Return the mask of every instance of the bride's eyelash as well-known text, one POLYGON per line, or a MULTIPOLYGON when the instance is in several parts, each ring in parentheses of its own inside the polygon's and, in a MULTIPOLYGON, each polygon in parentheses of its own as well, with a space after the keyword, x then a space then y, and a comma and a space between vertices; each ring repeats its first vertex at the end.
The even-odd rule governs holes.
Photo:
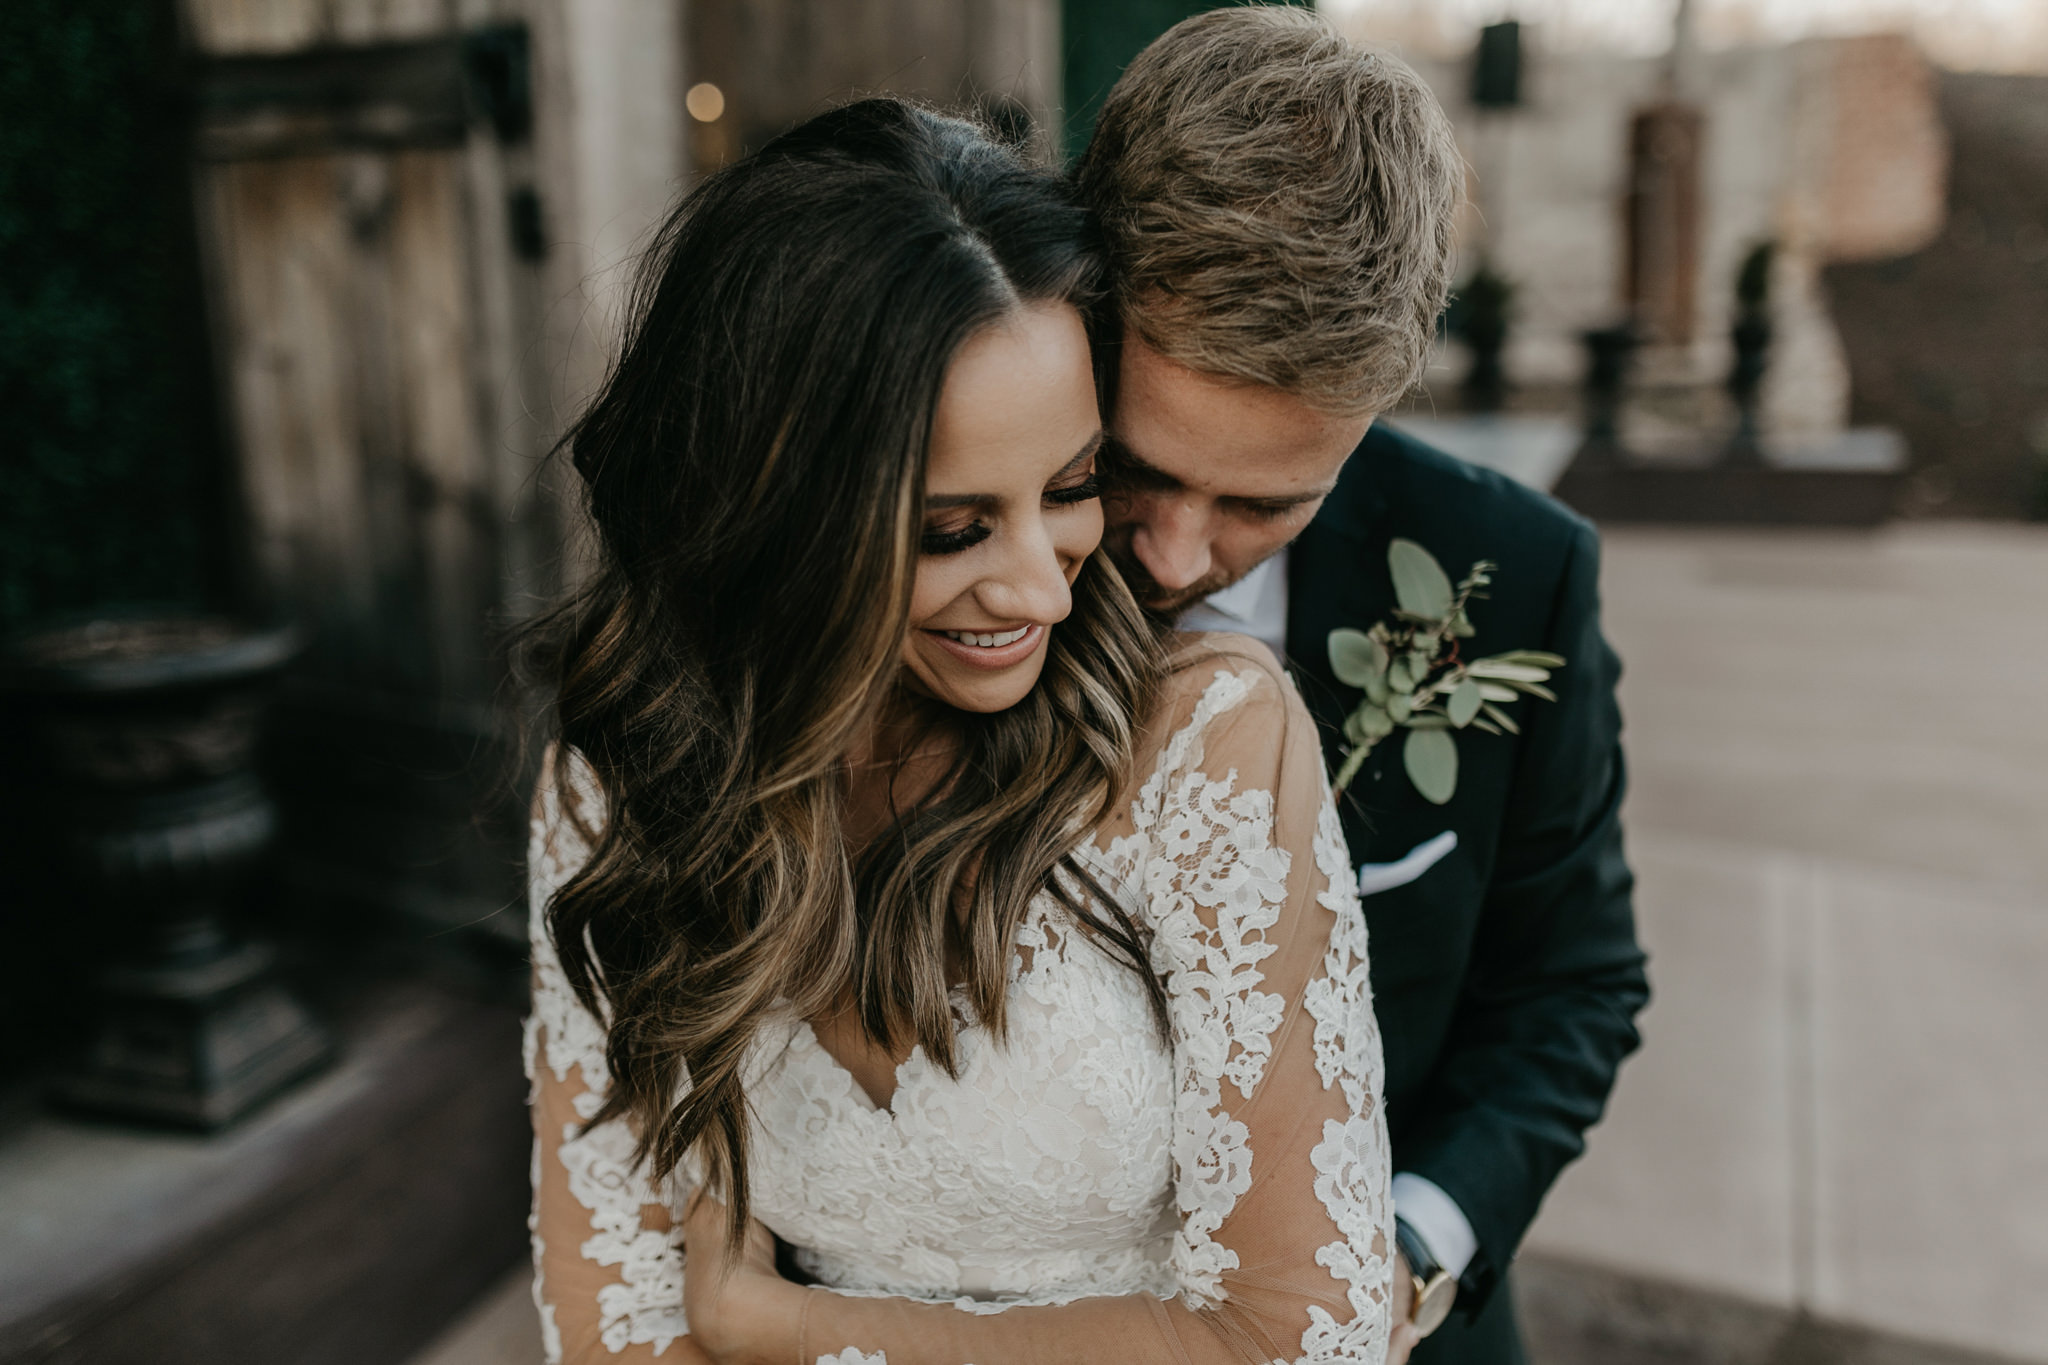
POLYGON ((1092 473, 1081 481, 1059 489, 1048 489, 1044 495, 1044 500, 1055 505, 1069 505, 1087 501, 1100 496, 1101 488, 1099 477, 1092 473))
MULTIPOLYGON (((921 535, 920 552, 928 556, 943 556, 962 552, 988 539, 992 532, 984 523, 977 521, 955 530, 927 530, 921 535)), ((1099 478, 1091 473, 1087 478, 1060 488, 1048 489, 1043 494, 1044 501, 1055 506, 1073 505, 1100 497, 1101 488, 1099 478)))
POLYGON ((956 530, 927 530, 922 534, 920 547, 923 554, 931 556, 941 556, 959 553, 976 545, 987 539, 991 533, 987 526, 977 521, 956 530))

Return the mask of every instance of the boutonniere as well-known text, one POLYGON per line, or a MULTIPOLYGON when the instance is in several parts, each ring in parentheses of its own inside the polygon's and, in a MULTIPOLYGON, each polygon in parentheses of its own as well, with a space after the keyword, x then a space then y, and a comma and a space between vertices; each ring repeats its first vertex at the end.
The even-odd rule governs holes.
POLYGON ((1519 726, 1504 708, 1524 694, 1555 702, 1546 682, 1567 660, 1553 653, 1525 650, 1467 660, 1460 643, 1476 636, 1466 608, 1492 580, 1495 563, 1482 560, 1455 587, 1433 556, 1416 542, 1396 538, 1389 547, 1389 564, 1398 605, 1390 617, 1363 631, 1347 627, 1333 630, 1328 637, 1329 660, 1339 682, 1364 690, 1364 699, 1343 723, 1343 735, 1351 747, 1334 780, 1332 795, 1343 792, 1376 745, 1399 729, 1407 730, 1402 756, 1407 775, 1424 799, 1441 806, 1452 799, 1458 778, 1457 732, 1471 728, 1493 734, 1519 733, 1519 726))

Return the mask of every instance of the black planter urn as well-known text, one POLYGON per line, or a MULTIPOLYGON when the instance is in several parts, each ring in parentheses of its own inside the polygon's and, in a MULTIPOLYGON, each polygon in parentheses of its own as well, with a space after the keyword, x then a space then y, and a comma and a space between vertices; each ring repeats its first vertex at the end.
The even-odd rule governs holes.
POLYGON ((47 913, 92 914, 106 947, 98 980, 102 1013, 83 1057, 55 1081, 55 1097, 65 1106, 128 1118, 210 1130, 230 1122, 332 1057, 332 1042, 276 977, 273 950, 233 933, 228 910, 276 833, 276 811, 257 776, 255 763, 264 712, 277 676, 298 647, 290 629, 250 629, 215 617, 157 616, 96 621, 21 638, 9 649, 0 683, 29 724, 50 785, 62 877, 47 913))

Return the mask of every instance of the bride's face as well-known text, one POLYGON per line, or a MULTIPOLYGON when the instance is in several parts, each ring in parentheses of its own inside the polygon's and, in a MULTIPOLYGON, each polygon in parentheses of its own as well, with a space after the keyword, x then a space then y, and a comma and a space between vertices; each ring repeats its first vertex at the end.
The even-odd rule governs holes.
POLYGON ((1085 329, 1074 308, 1058 304, 1022 308, 966 341, 949 365, 934 419, 929 453, 922 549, 915 579, 904 662, 914 689, 966 711, 993 712, 1013 706, 1029 693, 1043 668, 1049 632, 1071 611, 1071 584, 1102 537, 1103 519, 1094 479, 1101 430, 1085 329))

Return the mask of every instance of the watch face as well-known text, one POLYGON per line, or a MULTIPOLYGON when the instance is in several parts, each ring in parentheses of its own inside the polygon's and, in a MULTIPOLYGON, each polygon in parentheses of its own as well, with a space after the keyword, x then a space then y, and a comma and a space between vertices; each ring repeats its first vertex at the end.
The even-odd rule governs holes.
POLYGON ((1457 1281, 1446 1273, 1440 1271, 1426 1284, 1419 1286, 1411 1316, 1411 1322, 1422 1336, 1427 1337, 1440 1327, 1447 1317, 1455 1299, 1457 1288, 1457 1281))

